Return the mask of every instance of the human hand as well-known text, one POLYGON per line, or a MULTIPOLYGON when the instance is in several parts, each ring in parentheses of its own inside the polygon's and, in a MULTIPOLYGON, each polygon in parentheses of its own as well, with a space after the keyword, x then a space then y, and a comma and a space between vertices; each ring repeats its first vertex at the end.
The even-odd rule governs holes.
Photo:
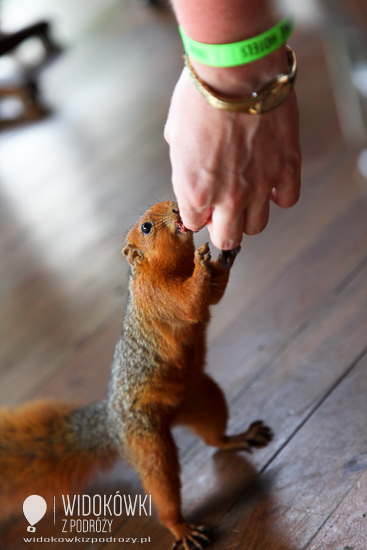
POLYGON ((241 243, 243 232, 249 235, 260 233, 266 227, 269 217, 270 200, 285 208, 293 206, 299 198, 301 157, 298 133, 298 111, 295 92, 279 107, 265 114, 254 115, 218 110, 209 105, 194 86, 185 68, 175 89, 165 130, 165 138, 169 144, 173 174, 172 182, 184 225, 195 231, 207 224, 212 243, 219 249, 233 249, 241 243))

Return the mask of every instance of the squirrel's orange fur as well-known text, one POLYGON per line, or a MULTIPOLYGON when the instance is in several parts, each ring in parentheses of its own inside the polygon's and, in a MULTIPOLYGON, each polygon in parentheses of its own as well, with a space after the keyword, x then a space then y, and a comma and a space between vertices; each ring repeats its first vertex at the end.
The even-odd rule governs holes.
POLYGON ((247 449, 268 444, 272 433, 261 421, 253 423, 247 431, 236 436, 225 436, 228 413, 224 396, 220 388, 204 371, 206 348, 206 330, 210 317, 209 306, 218 302, 223 295, 229 278, 229 272, 239 248, 233 251, 222 251, 216 261, 211 261, 207 243, 195 251, 192 233, 183 226, 176 203, 166 202, 152 206, 130 231, 123 252, 131 265, 128 302, 121 336, 116 346, 108 395, 105 401, 80 409, 68 405, 40 402, 22 406, 10 412, 3 409, 0 413, 0 494, 20 493, 23 497, 35 492, 42 495, 64 490, 75 482, 85 482, 97 467, 109 465, 120 452, 129 459, 139 473, 145 489, 153 498, 160 520, 186 548, 193 546, 201 549, 201 542, 208 539, 201 528, 187 524, 181 514, 179 466, 177 452, 170 429, 175 424, 186 424, 208 444, 224 449, 247 449))

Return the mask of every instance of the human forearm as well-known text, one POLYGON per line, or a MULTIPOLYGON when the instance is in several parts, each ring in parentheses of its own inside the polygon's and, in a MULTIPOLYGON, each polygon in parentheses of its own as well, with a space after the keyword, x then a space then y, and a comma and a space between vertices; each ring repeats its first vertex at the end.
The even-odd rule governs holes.
MULTIPOLYGON (((178 21, 190 38, 200 42, 218 44, 235 42, 256 36, 268 30, 280 20, 281 16, 275 9, 272 0, 173 0, 173 4, 176 15, 178 21)), ((279 74, 287 71, 287 60, 284 46, 271 54, 253 63, 232 67, 220 68, 207 66, 191 59, 192 65, 201 78, 217 92, 224 94, 229 98, 243 97, 259 89, 279 74)))
POLYGON ((213 43, 222 43, 239 41, 260 34, 276 23, 278 18, 271 1, 267 0, 172 0, 177 19, 191 38, 200 42, 213 43))

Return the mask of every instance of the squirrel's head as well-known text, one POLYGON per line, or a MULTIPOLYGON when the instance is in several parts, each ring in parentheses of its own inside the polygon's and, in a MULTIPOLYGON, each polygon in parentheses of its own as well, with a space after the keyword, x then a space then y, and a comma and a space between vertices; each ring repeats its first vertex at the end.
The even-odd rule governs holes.
POLYGON ((181 219, 177 203, 173 201, 167 201, 156 204, 149 208, 129 232, 126 238, 126 245, 122 251, 131 265, 136 266, 144 264, 157 267, 167 265, 174 267, 194 257, 194 253, 193 232, 185 227, 181 219))

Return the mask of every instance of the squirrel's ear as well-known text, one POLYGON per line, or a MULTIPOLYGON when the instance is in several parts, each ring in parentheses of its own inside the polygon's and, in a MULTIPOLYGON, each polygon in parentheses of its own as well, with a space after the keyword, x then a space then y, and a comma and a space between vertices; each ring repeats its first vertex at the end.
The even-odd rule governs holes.
POLYGON ((130 244, 128 244, 123 248, 122 252, 124 256, 125 255, 131 266, 139 264, 143 259, 143 253, 139 250, 134 247, 130 244))

